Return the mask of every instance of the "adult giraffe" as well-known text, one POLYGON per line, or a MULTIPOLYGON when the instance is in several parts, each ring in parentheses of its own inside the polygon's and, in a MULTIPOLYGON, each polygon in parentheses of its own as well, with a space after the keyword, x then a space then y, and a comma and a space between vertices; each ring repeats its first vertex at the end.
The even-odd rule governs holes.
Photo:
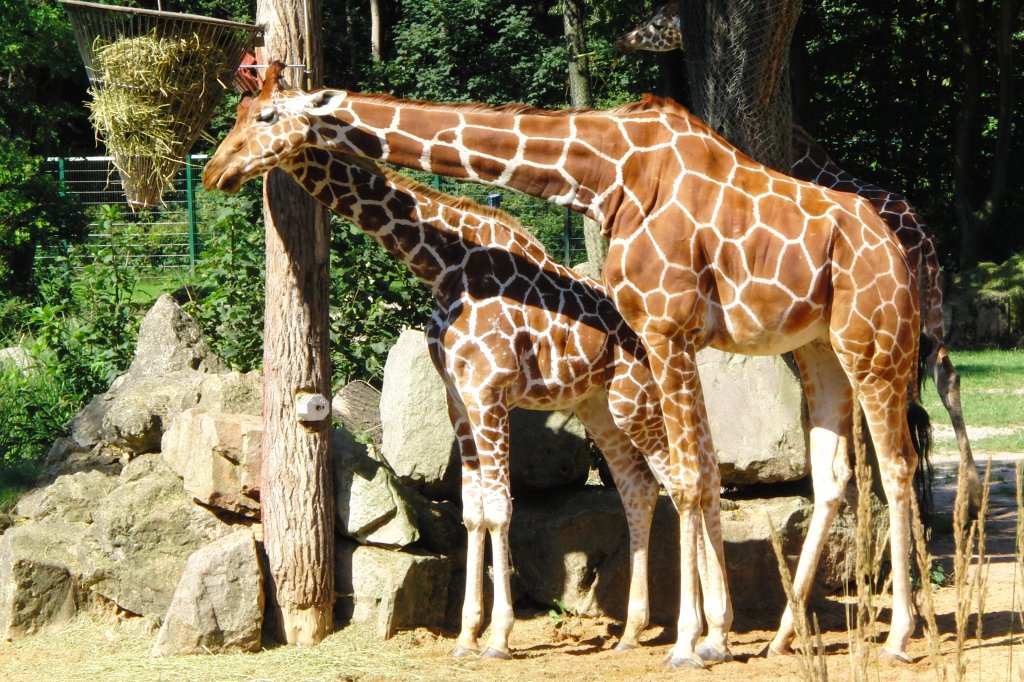
MULTIPOLYGON (((484 657, 507 658, 509 635, 513 625, 507 537, 512 510, 509 476, 508 411, 513 407, 574 410, 604 453, 625 509, 630 539, 631 575, 626 624, 617 649, 636 647, 648 620, 647 558, 649 533, 660 479, 668 488, 683 475, 670 469, 660 404, 643 348, 599 283, 555 263, 531 234, 505 213, 444 195, 363 158, 315 148, 304 148, 251 166, 232 188, 276 167, 289 172, 303 188, 335 212, 357 224, 429 286, 436 304, 426 331, 430 355, 446 387, 450 417, 459 440, 462 463, 463 518, 468 531, 467 580, 461 630, 454 653, 457 657, 478 652, 477 640, 483 620, 484 541, 490 535, 495 576, 490 639, 484 657)), ((702 515, 715 556, 722 556, 721 524, 718 516, 720 480, 716 461, 710 455, 701 463, 702 515)), ((722 622, 722 644, 732 618, 724 576, 707 584, 708 602, 723 611, 708 615, 711 623, 722 622)), ((260 102, 246 97, 239 106, 239 118, 260 102)), ((208 171, 203 178, 212 190, 218 176, 208 171)), ((276 80, 281 72, 274 66, 267 78, 276 80)))
MULTIPOLYGON (((928 341, 924 357, 925 372, 917 378, 922 383, 926 374, 933 378, 938 393, 953 426, 966 476, 966 487, 971 508, 975 511, 980 507, 982 488, 969 441, 960 400, 960 377, 952 363, 944 339, 942 306, 943 298, 942 275, 933 236, 922 218, 905 196, 857 178, 839 167, 802 127, 794 125, 791 133, 790 174, 797 178, 840 191, 852 192, 867 199, 886 222, 906 249, 908 263, 918 280, 922 313, 922 331, 928 341)), ((616 41, 615 46, 624 52, 643 51, 662 52, 683 49, 681 0, 670 0, 654 9, 650 18, 616 41)), ((912 390, 920 389, 914 382, 912 390)))
MULTIPOLYGON (((232 190, 251 168, 311 146, 349 152, 427 171, 515 189, 575 209, 597 220, 611 239, 603 276, 618 310, 643 341, 659 394, 672 468, 680 472, 698 472, 711 447, 695 355, 704 345, 750 355, 794 351, 808 397, 815 508, 793 582, 798 605, 805 603, 825 538, 851 473, 847 459, 846 439, 855 386, 875 445, 889 506, 893 585, 893 617, 884 652, 903 661, 913 625, 909 578, 909 491, 918 458, 909 434, 907 388, 916 364, 919 320, 917 293, 901 247, 867 201, 778 174, 747 158, 681 107, 654 98, 608 111, 580 110, 546 111, 523 106, 488 107, 472 104, 436 104, 326 89, 306 94, 267 82, 258 104, 239 120, 206 166, 207 186, 232 190)), ((681 593, 678 639, 671 653, 674 661, 695 661, 695 643, 702 629, 696 567, 700 541, 701 482, 695 477, 673 482, 670 493, 680 513, 681 593)), ((788 651, 794 636, 792 613, 787 608, 771 650, 788 651)), ((700 655, 726 655, 723 643, 704 640, 700 655)))

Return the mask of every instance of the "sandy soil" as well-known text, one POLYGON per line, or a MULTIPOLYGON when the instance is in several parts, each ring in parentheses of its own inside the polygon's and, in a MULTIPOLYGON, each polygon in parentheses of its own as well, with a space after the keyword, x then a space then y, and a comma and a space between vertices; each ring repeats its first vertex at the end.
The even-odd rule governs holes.
MULTIPOLYGON (((90 614, 79 618, 63 631, 20 642, 0 644, 0 680, 383 680, 400 679, 439 680, 607 680, 719 678, 724 680, 755 681, 802 678, 797 657, 765 658, 758 656, 774 633, 737 621, 732 645, 735 661, 714 666, 709 672, 688 670, 666 671, 663 661, 673 642, 674 632, 651 627, 639 649, 627 652, 613 651, 619 624, 611 620, 570 617, 558 626, 545 614, 522 614, 513 633, 513 661, 450 659, 453 635, 416 630, 380 643, 369 628, 349 626, 313 648, 276 647, 257 654, 154 659, 148 655, 153 635, 151 622, 90 614)), ((990 567, 986 589, 981 641, 972 634, 965 651, 967 678, 987 681, 1024 679, 1024 648, 1020 615, 1020 577, 1014 557, 1016 510, 1013 467, 1024 455, 1006 454, 995 456, 991 490, 991 510, 987 526, 990 567)), ((850 646, 843 597, 830 597, 814 604, 823 632, 829 680, 852 680, 850 646)), ((914 664, 874 661, 869 677, 881 680, 938 680, 928 653, 928 643, 920 627, 909 648, 914 664)), ((947 679, 952 679, 955 658, 954 617, 955 595, 953 587, 940 587, 934 593, 941 638, 942 663, 947 669, 947 679)), ((950 509, 956 463, 947 455, 938 462, 938 508, 950 509)), ((951 574, 952 537, 944 536, 933 541, 931 550, 951 574)), ((884 638, 889 612, 883 608, 878 632, 884 638)))

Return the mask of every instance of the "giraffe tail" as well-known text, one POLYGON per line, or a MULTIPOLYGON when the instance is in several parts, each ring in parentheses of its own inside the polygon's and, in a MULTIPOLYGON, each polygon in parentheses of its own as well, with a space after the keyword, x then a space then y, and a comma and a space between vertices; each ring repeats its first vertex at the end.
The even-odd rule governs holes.
MULTIPOLYGON (((930 457, 931 443, 931 424, 929 415, 919 401, 920 391, 918 395, 907 403, 907 417, 912 444, 918 455, 918 466, 914 478, 914 486, 923 525, 927 528, 930 526, 934 511, 933 492, 933 483, 934 473, 930 457)), ((925 335, 922 335, 919 354, 919 360, 922 366, 919 370, 919 378, 923 371, 924 359, 930 351, 930 342, 925 335)))

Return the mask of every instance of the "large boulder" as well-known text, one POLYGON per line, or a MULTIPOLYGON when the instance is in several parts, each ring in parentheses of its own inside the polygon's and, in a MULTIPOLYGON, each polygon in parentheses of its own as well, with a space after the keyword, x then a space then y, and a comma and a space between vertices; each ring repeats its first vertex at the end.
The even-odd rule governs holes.
POLYGON ((37 522, 46 520, 73 523, 93 523, 94 514, 100 500, 104 499, 119 483, 117 477, 98 471, 87 471, 58 477, 53 483, 30 491, 19 500, 15 509, 17 516, 37 522))
MULTIPOLYGON (((622 619, 625 615, 629 573, 629 547, 626 523, 620 500, 613 490, 589 488, 542 499, 518 500, 510 531, 511 557, 527 594, 536 602, 549 605, 557 599, 582 615, 608 615, 622 619)), ((786 602, 770 540, 769 519, 782 541, 783 551, 792 569, 810 519, 811 503, 805 498, 797 496, 723 503, 722 520, 730 594, 739 619, 778 618, 786 602)), ((652 622, 673 623, 679 614, 679 552, 678 515, 666 495, 658 499, 650 543, 650 585, 652 622)), ((834 557, 853 550, 851 543, 834 549, 835 542, 853 543, 845 533, 832 533, 825 553, 834 557)))
POLYGON ((743 485, 801 480, 809 474, 809 465, 805 412, 802 387, 798 372, 781 356, 750 356, 736 355, 707 348, 698 353, 698 367, 713 440, 724 485, 743 485))
POLYGON ((437 626, 444 625, 452 566, 447 557, 386 550, 374 547, 358 545, 350 541, 339 540, 336 544, 335 579, 337 622, 375 623, 380 637, 389 638, 397 629, 437 626))
POLYGON ((10 528, 0 538, 0 639, 13 640, 56 629, 69 621, 77 613, 78 601, 77 575, 78 565, 75 549, 86 530, 86 525, 53 522, 21 525, 10 528))
POLYGON ((336 505, 337 532, 363 543, 392 548, 401 548, 416 542, 420 536, 416 514, 411 498, 419 494, 402 484, 394 473, 380 457, 373 446, 360 443, 345 429, 335 429, 332 435, 331 451, 333 463, 336 505))
POLYGON ((195 503, 183 489, 181 479, 169 468, 157 453, 134 458, 121 472, 120 485, 100 501, 93 513, 93 522, 78 549, 84 586, 110 600, 128 612, 159 617, 165 613, 188 558, 194 551, 235 529, 220 521, 211 511, 195 503))
POLYGON ((250 530, 241 530, 220 539, 196 551, 189 557, 151 652, 154 656, 230 652, 256 652, 260 650, 264 608, 262 577, 255 539, 250 530))
MULTIPOLYGON (((197 324, 168 296, 161 296, 142 321, 134 358, 127 373, 117 378, 106 392, 98 395, 70 422, 71 448, 65 448, 67 456, 75 455, 82 461, 82 453, 91 453, 99 446, 113 446, 132 453, 159 451, 161 437, 178 414, 196 405, 209 410, 260 415, 262 407, 262 380, 258 372, 243 374, 229 371, 222 361, 209 349, 197 324)), ((68 468, 60 469, 58 461, 54 467, 67 474, 68 468)), ((80 463, 74 469, 83 469, 80 463)))
MULTIPOLYGON (((429 357, 424 336, 420 331, 406 330, 400 336, 387 358, 381 395, 382 455, 403 481, 434 499, 460 500, 460 463, 458 446, 448 415, 443 384, 429 357)), ((557 413, 535 412, 513 409, 510 421, 510 459, 512 488, 515 494, 536 490, 583 483, 589 469, 589 450, 582 425, 575 419, 557 413)))
POLYGON ((170 296, 165 294, 160 296, 147 313, 140 325, 135 354, 128 372, 132 377, 155 376, 165 376, 179 371, 186 370, 202 373, 212 372, 216 373, 229 371, 223 361, 212 352, 195 321, 170 296))
POLYGON ((161 455, 170 468, 181 477, 186 491, 196 500, 206 505, 254 518, 259 518, 259 499, 261 460, 262 419, 257 416, 206 411, 200 408, 190 408, 179 415, 162 438, 161 455))

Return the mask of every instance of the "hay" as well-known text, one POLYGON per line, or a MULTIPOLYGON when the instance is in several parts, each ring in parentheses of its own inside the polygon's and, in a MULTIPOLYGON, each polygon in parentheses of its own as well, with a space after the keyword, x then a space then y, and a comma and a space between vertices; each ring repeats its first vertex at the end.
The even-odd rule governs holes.
POLYGON ((215 46, 205 45, 198 35, 166 37, 154 30, 146 34, 112 41, 97 38, 93 46, 94 56, 93 67, 97 75, 97 85, 91 88, 90 119, 98 135, 106 144, 121 175, 126 194, 132 206, 152 207, 159 203, 164 190, 171 188, 173 179, 195 137, 188 123, 194 112, 213 108, 224 90, 216 85, 216 74, 223 69, 223 52, 215 46))

